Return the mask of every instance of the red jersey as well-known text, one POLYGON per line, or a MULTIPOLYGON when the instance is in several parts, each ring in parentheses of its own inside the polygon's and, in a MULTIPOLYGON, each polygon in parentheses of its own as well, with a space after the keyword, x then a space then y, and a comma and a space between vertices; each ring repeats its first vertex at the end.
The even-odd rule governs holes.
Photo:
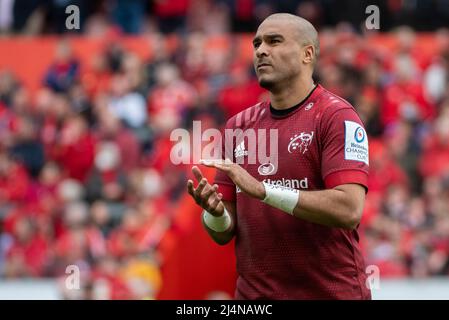
MULTIPOLYGON (((371 294, 366 285, 365 263, 358 245, 359 236, 357 230, 329 227, 305 221, 285 213, 241 192, 225 174, 219 170, 215 180, 225 200, 236 202, 237 222, 235 245, 238 277, 235 295, 237 299, 371 299, 371 294)), ((232 140, 233 148, 232 159, 258 180, 303 190, 320 190, 333 188, 338 185, 349 183, 357 183, 367 188, 368 168, 368 141, 363 125, 355 110, 348 102, 317 85, 306 99, 287 113, 280 114, 271 108, 268 102, 258 104, 232 117, 226 124, 226 129, 255 129, 259 138, 255 144, 243 135, 232 140), (270 162, 264 163, 249 161, 250 155, 258 151, 264 138, 269 139, 268 134, 261 138, 259 129, 278 129, 278 156, 277 163, 270 162)))

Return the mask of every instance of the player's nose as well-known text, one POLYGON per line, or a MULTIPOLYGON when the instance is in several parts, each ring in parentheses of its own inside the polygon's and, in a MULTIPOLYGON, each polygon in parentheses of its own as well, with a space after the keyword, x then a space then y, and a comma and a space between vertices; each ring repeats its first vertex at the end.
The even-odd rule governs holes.
POLYGON ((256 58, 260 58, 264 56, 268 56, 269 54, 268 46, 263 42, 255 49, 255 52, 256 58))

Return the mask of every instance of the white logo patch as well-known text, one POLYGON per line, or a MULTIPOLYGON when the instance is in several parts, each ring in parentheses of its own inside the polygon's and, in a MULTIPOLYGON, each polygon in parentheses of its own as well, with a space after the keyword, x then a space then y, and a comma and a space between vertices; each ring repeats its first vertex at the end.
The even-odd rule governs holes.
POLYGON ((355 122, 351 121, 345 121, 345 159, 359 161, 369 165, 369 159, 368 140, 366 132, 362 126, 355 122))
POLYGON ((310 110, 313 106, 315 104, 312 102, 308 104, 305 108, 306 111, 310 110))
POLYGON ((276 167, 271 163, 266 163, 261 165, 260 165, 258 169, 258 173, 263 176, 272 175, 276 173, 276 167))

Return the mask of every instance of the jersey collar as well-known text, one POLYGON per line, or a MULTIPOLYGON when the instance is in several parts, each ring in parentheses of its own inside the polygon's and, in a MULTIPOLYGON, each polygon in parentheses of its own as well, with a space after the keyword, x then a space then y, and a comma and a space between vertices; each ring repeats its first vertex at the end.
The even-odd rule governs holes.
POLYGON ((314 94, 321 90, 317 90, 317 89, 322 87, 318 84, 315 85, 315 86, 308 95, 307 97, 306 97, 301 101, 297 104, 293 106, 286 109, 279 110, 272 107, 271 102, 269 105, 270 112, 273 118, 283 118, 288 116, 292 114, 302 106, 306 104, 310 99, 316 95, 314 94))

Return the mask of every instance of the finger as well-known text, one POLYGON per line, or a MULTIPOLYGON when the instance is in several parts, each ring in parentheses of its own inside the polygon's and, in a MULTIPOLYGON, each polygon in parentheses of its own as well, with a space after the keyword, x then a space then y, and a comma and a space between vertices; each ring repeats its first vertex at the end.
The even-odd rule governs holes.
POLYGON ((187 182, 187 186, 188 192, 191 196, 194 196, 194 192, 193 181, 189 179, 187 182))
POLYGON ((206 185, 202 193, 201 194, 201 199, 202 197, 203 201, 207 201, 210 196, 215 192, 216 192, 218 185, 216 188, 216 185, 210 187, 209 185, 206 185))
POLYGON ((188 180, 187 187, 189 195, 190 194, 197 204, 200 204, 200 201, 197 196, 196 196, 194 187, 193 182, 192 180, 188 180))
POLYGON ((200 182, 203 178, 202 172, 201 171, 197 166, 193 166, 192 169, 193 174, 198 182, 200 182))
POLYGON ((214 211, 218 208, 217 207, 221 200, 218 196, 218 195, 215 194, 209 198, 208 203, 209 210, 214 211))
POLYGON ((223 163, 216 163, 215 162, 214 167, 218 169, 226 172, 230 170, 228 169, 230 169, 228 165, 223 163))
POLYGON ((233 164, 232 160, 228 158, 224 159, 226 160, 220 159, 201 159, 200 162, 202 164, 221 164, 228 165, 233 164))
POLYGON ((216 212, 220 203, 222 198, 220 197, 215 193, 214 192, 208 200, 206 204, 208 208, 207 212, 208 211, 212 213, 216 212))
POLYGON ((201 160, 200 163, 205 166, 210 167, 216 167, 216 166, 215 162, 203 160, 201 160))
POLYGON ((194 192, 195 197, 200 198, 200 196, 204 188, 207 184, 207 180, 206 178, 202 178, 200 181, 199 185, 198 186, 194 192))
POLYGON ((213 167, 222 171, 227 172, 230 170, 230 165, 224 161, 222 160, 216 160, 214 161, 202 161, 202 164, 209 167, 213 167))
POLYGON ((218 208, 220 204, 222 199, 223 199, 223 195, 220 193, 214 193, 209 200, 208 205, 210 205, 212 206, 214 210, 218 208))

